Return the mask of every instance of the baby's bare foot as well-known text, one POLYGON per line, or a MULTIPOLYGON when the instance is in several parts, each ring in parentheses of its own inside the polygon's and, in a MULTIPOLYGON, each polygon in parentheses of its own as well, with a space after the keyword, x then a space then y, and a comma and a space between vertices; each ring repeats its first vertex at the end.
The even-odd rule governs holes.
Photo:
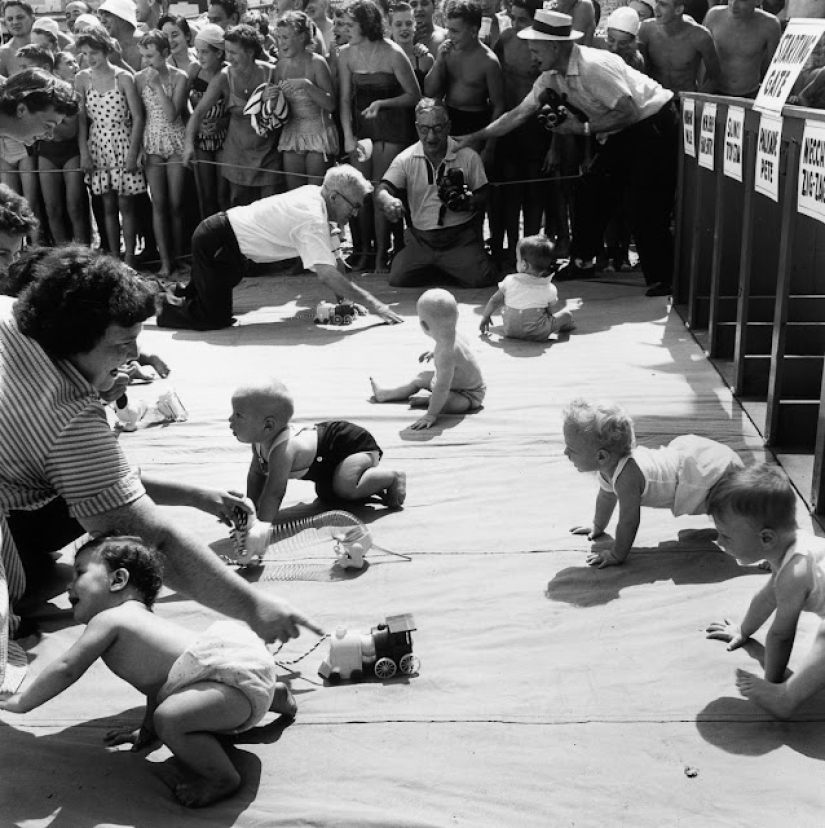
POLYGON ((241 776, 235 772, 230 776, 208 779, 199 776, 188 781, 179 783, 175 789, 175 796, 182 805, 193 808, 203 807, 230 796, 237 791, 241 784, 241 776))
POLYGON ((784 684, 775 684, 766 681, 745 670, 740 669, 736 670, 736 684, 741 694, 774 716, 779 719, 789 719, 793 711, 793 706, 788 698, 787 689, 784 684))
POLYGON ((269 709, 274 712, 294 718, 298 708, 297 703, 288 686, 281 682, 276 683, 275 691, 272 702, 269 709))
POLYGON ((389 398, 387 396, 385 391, 381 389, 371 376, 369 379, 373 393, 373 396, 376 402, 379 403, 387 402, 389 398))
POLYGON ((398 509, 402 507, 406 497, 406 473, 397 471, 395 481, 390 485, 386 491, 385 501, 388 508, 393 509, 398 509))
POLYGON ((409 403, 412 408, 427 408, 429 405, 431 395, 423 393, 418 393, 409 397, 409 403))

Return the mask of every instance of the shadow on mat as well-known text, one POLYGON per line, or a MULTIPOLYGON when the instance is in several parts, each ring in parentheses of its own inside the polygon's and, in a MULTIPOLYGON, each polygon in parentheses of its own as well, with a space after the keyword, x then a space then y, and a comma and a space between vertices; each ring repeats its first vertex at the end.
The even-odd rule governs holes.
POLYGON ((503 328, 498 326, 490 331, 498 336, 494 337, 482 335, 478 338, 491 347, 502 350, 510 356, 517 358, 539 357, 555 345, 559 345, 569 342, 571 334, 567 332, 560 333, 553 339, 545 341, 531 341, 506 338, 503 333, 503 328))
POLYGON ((777 722, 755 705, 743 698, 723 697, 710 702, 696 717, 697 730, 706 742, 731 754, 746 756, 761 756, 785 747, 811 758, 825 762, 825 694, 821 694, 806 702, 795 715, 795 721, 777 722))
POLYGON ((207 819, 204 811, 194 811, 178 804, 166 782, 173 773, 173 759, 153 762, 124 748, 110 749, 104 748, 103 737, 109 729, 123 725, 140 725, 144 708, 135 708, 113 716, 90 720, 67 728, 57 733, 41 736, 0 723, 0 764, 4 769, 4 792, 15 791, 14 796, 3 796, 3 825, 20 825, 41 821, 53 828, 94 828, 101 825, 135 828, 183 828, 208 824, 217 828, 228 828, 236 824, 240 816, 256 799, 261 780, 261 761, 256 755, 224 743, 224 747, 243 780, 240 790, 229 799, 209 806, 207 819))
MULTIPOLYGON (((666 541, 653 548, 633 548, 624 565, 601 569, 584 564, 578 567, 568 567, 558 572, 548 584, 545 594, 548 599, 583 608, 603 605, 619 598, 622 591, 628 588, 669 580, 677 585, 716 583, 743 576, 768 576, 768 572, 752 567, 741 567, 731 558, 720 551, 708 538, 714 530, 682 530, 677 541, 666 541)), ((610 541, 600 541, 592 545, 595 551, 610 541)))

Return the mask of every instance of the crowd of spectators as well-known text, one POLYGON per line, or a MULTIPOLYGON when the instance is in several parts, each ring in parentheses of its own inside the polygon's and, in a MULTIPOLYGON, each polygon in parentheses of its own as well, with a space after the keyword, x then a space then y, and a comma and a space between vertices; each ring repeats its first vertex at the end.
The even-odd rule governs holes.
MULTIPOLYGON (((34 67, 74 85, 80 110, 34 144, 7 137, 0 142, 0 181, 26 196, 42 227, 42 242, 100 241, 100 247, 171 279, 186 279, 189 240, 196 223, 222 210, 322 180, 327 168, 347 158, 378 188, 351 224, 353 269, 390 273, 394 284, 409 284, 422 262, 428 267, 456 249, 448 230, 461 225, 460 257, 470 250, 466 264, 443 268, 462 282, 492 284, 497 272, 513 264, 518 238, 543 230, 555 242, 557 256, 569 256, 578 176, 591 162, 595 137, 555 134, 534 117, 501 137, 472 141, 461 154, 451 139, 479 132, 524 101, 541 71, 527 41, 518 37, 542 7, 540 0, 412 0, 391 5, 385 0, 279 0, 270 8, 247 9, 243 0, 215 0, 197 21, 169 15, 164 0, 73 0, 65 5, 65 31, 54 19, 38 17, 26 0, 5 0, 2 15, 8 38, 0 50, 0 74, 9 77, 34 67), (424 176, 426 186, 439 183, 452 166, 460 167, 471 196, 445 215, 425 192, 407 192, 407 179, 424 176), (423 123, 414 110, 422 95, 439 100, 439 109, 428 108, 423 123), (285 120, 251 117, 256 99, 262 112, 289 113, 285 120), (400 252, 425 240, 426 252, 400 252)), ((736 0, 720 4, 699 0, 554 0, 554 10, 570 15, 579 45, 613 52, 673 93, 698 90, 753 98, 782 33, 778 14, 792 13, 782 1, 736 0)), ((594 265, 614 270, 629 267, 629 226, 617 205, 602 249, 573 266, 566 275, 586 276, 594 265)), ((794 91, 793 101, 813 107, 825 96, 818 49, 794 91)))

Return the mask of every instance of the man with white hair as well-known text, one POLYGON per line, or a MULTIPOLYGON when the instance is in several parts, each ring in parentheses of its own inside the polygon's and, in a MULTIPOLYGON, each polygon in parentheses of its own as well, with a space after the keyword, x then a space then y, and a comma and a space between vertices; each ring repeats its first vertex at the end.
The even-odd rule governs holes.
POLYGON ((373 187, 360 172, 348 165, 340 165, 327 171, 322 186, 307 185, 211 216, 200 223, 192 238, 192 275, 182 298, 172 294, 163 294, 156 322, 160 327, 211 330, 232 326, 232 290, 241 281, 250 262, 276 262, 298 257, 337 298, 346 298, 362 304, 391 325, 403 320, 387 306, 344 276, 345 267, 338 251, 331 223, 342 227, 361 210, 373 187))
POLYGON ((501 137, 536 115, 552 92, 566 102, 570 115, 556 123, 553 134, 594 136, 597 158, 576 183, 572 259, 565 273, 557 275, 571 278, 592 275, 617 187, 629 189, 630 222, 649 296, 668 295, 672 281, 673 245, 669 222, 675 197, 678 123, 673 93, 645 75, 628 66, 620 57, 605 51, 576 45, 583 34, 573 29, 571 16, 543 9, 536 12, 532 27, 520 31, 542 72, 529 95, 518 106, 481 131, 458 140, 460 144, 501 137))
POLYGON ((684 14, 685 8, 684 0, 657 0, 655 19, 642 22, 638 37, 649 74, 661 84, 674 92, 695 91, 699 88, 700 68, 704 66, 704 79, 701 91, 713 93, 720 84, 721 67, 713 39, 709 30, 684 14))

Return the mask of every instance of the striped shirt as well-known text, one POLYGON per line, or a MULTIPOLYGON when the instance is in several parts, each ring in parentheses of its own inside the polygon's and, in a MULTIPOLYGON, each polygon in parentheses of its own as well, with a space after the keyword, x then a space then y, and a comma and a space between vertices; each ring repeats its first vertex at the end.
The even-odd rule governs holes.
MULTIPOLYGON (((9 595, 13 601, 21 596, 26 584, 22 567, 5 519, 9 509, 37 509, 59 496, 67 502, 71 515, 79 519, 102 514, 136 500, 145 493, 138 470, 129 465, 109 425, 97 391, 68 360, 52 360, 38 343, 20 333, 12 314, 13 298, 2 296, 0 300, 0 525, 2 558, 9 595)), ((3 638, 7 629, 6 618, 0 617, 3 638)), ((3 612, 4 596, 0 596, 0 616, 3 612)), ((0 656, 5 649, 0 641, 0 656)), ((0 678, 5 664, 0 663, 0 678)))

